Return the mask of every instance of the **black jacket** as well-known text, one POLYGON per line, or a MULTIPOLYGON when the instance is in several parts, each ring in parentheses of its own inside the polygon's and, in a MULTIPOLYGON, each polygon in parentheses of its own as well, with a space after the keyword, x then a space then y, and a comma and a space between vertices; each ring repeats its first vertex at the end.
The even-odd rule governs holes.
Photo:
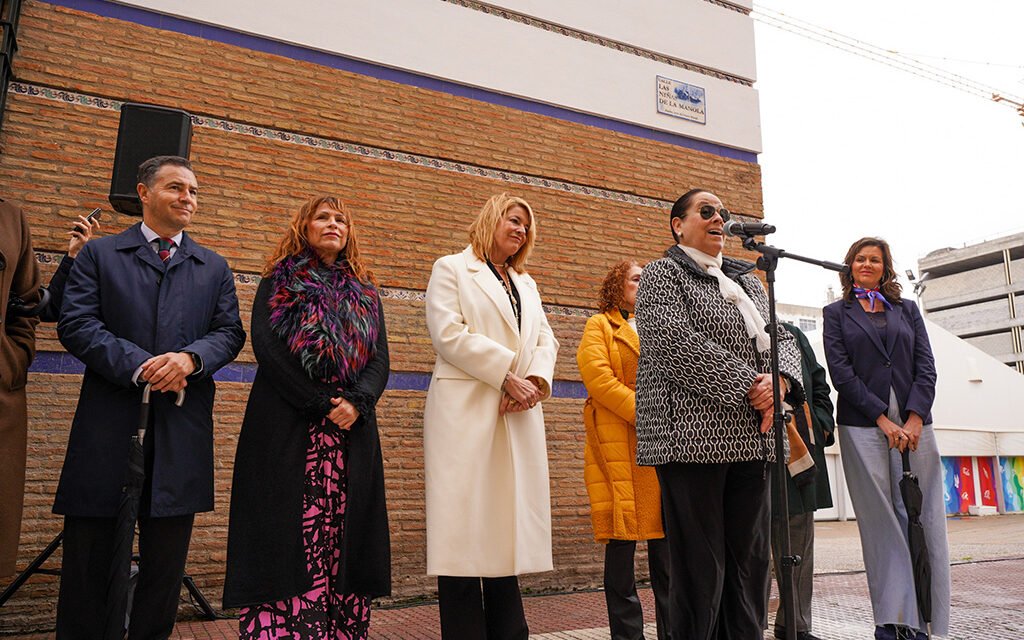
POLYGON ((62 258, 47 287, 51 297, 49 303, 40 312, 39 317, 42 322, 58 322, 63 299, 64 289, 75 260, 66 254, 62 258))
POLYGON ((375 357, 367 364, 352 387, 341 390, 311 379, 285 342, 274 333, 269 324, 270 278, 263 279, 255 296, 251 321, 251 342, 259 365, 250 393, 236 453, 230 510, 226 577, 223 606, 229 608, 288 599, 311 589, 311 577, 307 571, 302 531, 304 477, 309 424, 325 417, 332 407, 329 398, 340 395, 352 402, 361 414, 349 433, 348 488, 340 571, 335 581, 335 591, 376 597, 390 594, 390 542, 385 498, 382 457, 374 405, 385 390, 389 373, 389 356, 382 308, 375 357))

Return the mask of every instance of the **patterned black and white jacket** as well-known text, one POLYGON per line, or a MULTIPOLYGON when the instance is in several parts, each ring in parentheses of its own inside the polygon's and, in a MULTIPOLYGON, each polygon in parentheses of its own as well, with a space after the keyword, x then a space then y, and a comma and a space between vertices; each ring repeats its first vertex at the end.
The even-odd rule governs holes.
MULTIPOLYGON (((761 368, 738 307, 722 297, 717 280, 703 270, 676 245, 667 250, 665 256, 643 268, 636 304, 636 318, 641 347, 636 386, 637 463, 641 465, 657 465, 672 462, 695 463, 719 463, 775 459, 771 430, 764 436, 759 432, 760 416, 746 398, 758 372, 769 370, 769 352, 761 354, 761 368)), ((751 274, 754 264, 724 257, 722 271, 743 287, 763 317, 768 318, 768 300, 760 280, 751 274)), ((802 401, 800 355, 793 336, 779 327, 780 369, 792 388, 788 398, 792 404, 802 401)))

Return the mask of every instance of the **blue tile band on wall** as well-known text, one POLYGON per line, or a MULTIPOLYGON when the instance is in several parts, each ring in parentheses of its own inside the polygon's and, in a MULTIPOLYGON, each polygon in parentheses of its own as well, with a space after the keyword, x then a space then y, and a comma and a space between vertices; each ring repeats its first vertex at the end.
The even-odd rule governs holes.
MULTIPOLYGON (((63 352, 39 351, 29 369, 30 373, 49 374, 82 375, 85 370, 84 364, 72 355, 63 352)), ((390 372, 387 390, 404 391, 427 391, 432 374, 419 372, 390 372)), ((249 383, 253 381, 258 366, 253 363, 232 362, 219 370, 213 376, 215 381, 249 383)), ((586 391, 581 382, 555 380, 553 384, 551 397, 581 399, 586 397, 586 391)))
POLYGON ((35 357, 29 369, 30 373, 72 374, 77 375, 83 374, 85 370, 85 366, 81 361, 67 353, 63 352, 36 352, 35 357))
POLYGON ((757 154, 609 118, 581 113, 567 109, 464 85, 333 54, 196 22, 180 17, 165 15, 144 9, 101 0, 42 0, 50 4, 191 36, 371 77, 440 92, 584 125, 590 126, 751 163, 757 163, 757 154))

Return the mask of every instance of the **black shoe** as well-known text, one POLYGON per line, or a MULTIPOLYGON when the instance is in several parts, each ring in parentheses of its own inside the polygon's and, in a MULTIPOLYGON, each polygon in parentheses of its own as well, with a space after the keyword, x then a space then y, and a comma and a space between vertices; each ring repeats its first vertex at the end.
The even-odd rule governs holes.
MULTIPOLYGON (((797 640, 822 640, 808 631, 807 631, 797 631, 797 640)), ((785 640, 786 636, 786 631, 784 627, 775 627, 774 634, 775 638, 779 640, 785 640)))
POLYGON ((884 625, 886 626, 877 625, 875 629, 875 634, 874 636, 875 640, 897 640, 896 635, 896 630, 894 625, 884 625))
POLYGON ((927 635, 922 631, 918 631, 909 627, 900 625, 887 624, 883 626, 876 626, 875 635, 875 640, 927 640, 927 635))

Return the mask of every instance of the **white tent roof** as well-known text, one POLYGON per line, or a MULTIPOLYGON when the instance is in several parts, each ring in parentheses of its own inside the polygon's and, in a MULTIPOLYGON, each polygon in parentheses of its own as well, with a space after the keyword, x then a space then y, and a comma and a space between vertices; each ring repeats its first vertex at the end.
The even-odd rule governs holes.
MULTIPOLYGON (((932 413, 942 455, 1024 455, 1024 412, 1021 408, 1024 401, 1024 376, 977 348, 925 318, 937 369, 936 396, 932 413)), ((827 367, 820 332, 808 332, 808 337, 820 362, 827 367)))

